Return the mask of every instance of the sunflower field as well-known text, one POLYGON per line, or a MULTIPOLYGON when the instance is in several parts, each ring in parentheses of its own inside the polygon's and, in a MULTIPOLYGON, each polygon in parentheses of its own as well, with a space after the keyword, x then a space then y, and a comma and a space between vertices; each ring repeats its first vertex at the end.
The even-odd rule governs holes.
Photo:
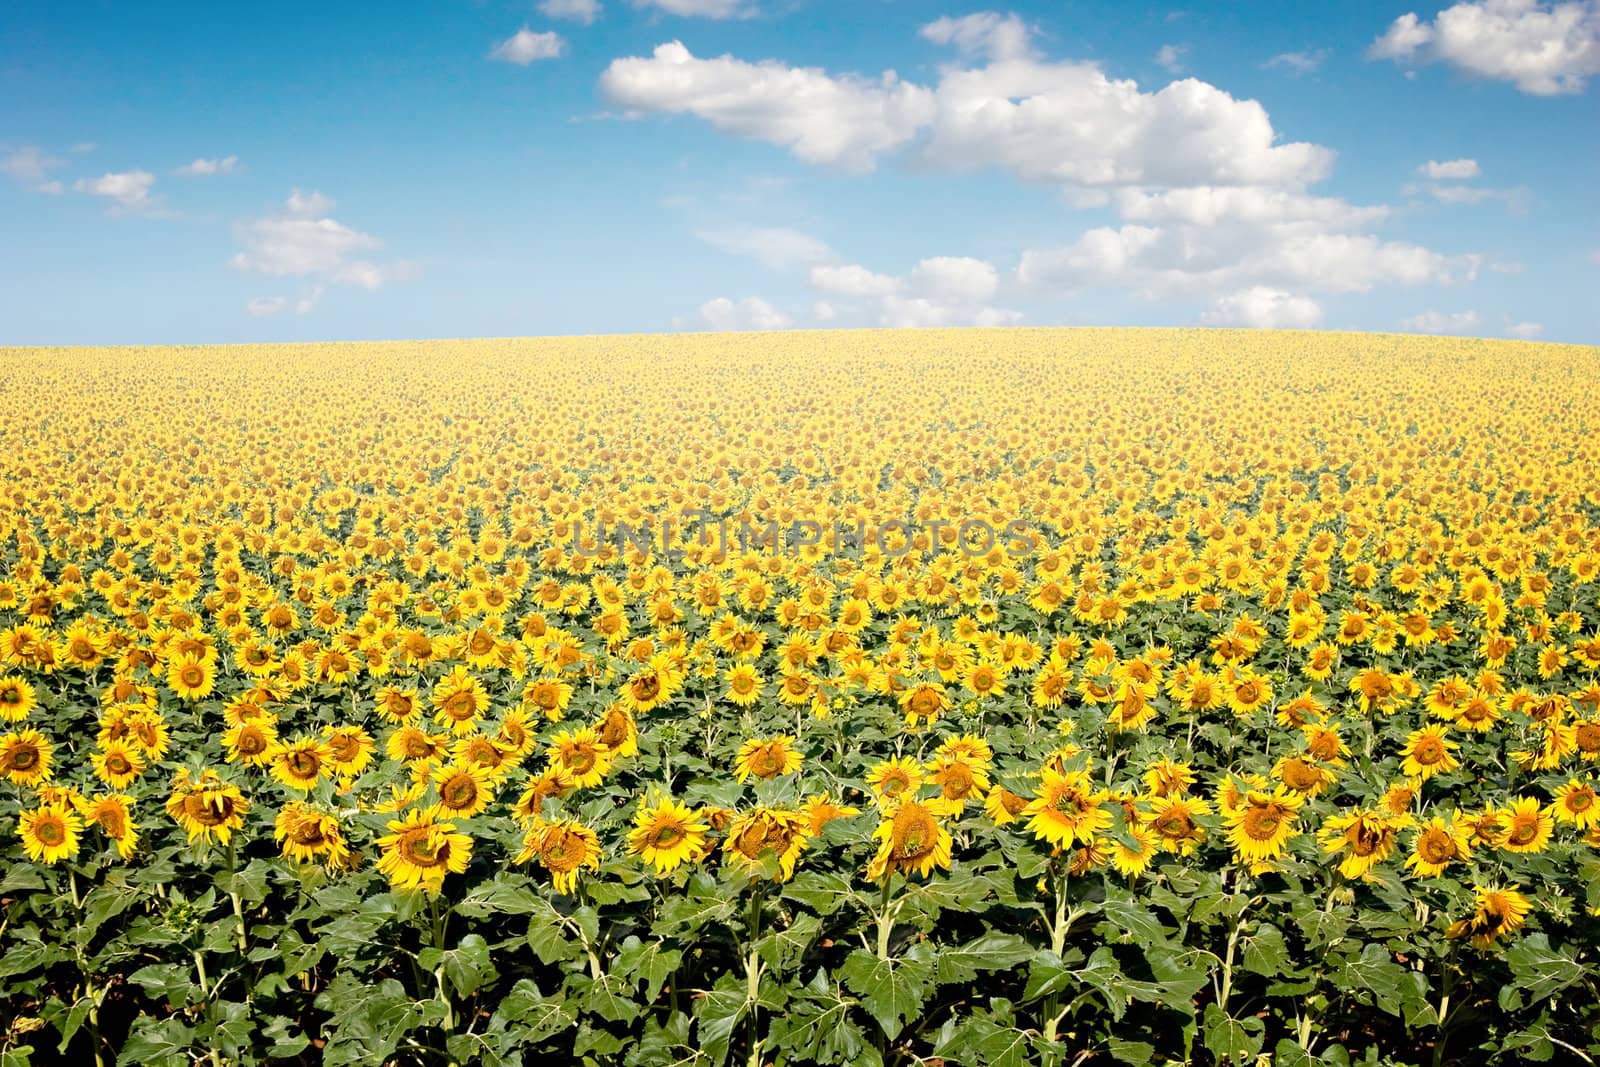
POLYGON ((1207 330, 1014 329, 822 332, 202 348, 0 350, 0 1063, 837 1065, 1595 1063, 1600 1040, 1600 348, 1382 335, 1207 330))

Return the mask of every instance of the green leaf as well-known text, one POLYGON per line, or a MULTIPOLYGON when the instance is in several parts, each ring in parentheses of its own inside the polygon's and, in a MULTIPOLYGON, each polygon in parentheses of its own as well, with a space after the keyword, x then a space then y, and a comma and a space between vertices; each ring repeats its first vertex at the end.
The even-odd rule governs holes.
POLYGON ((1143 946, 1163 943, 1167 940, 1168 930, 1151 910, 1130 900, 1109 898, 1103 904, 1103 913, 1107 922, 1099 928, 1111 937, 1120 939, 1120 933, 1130 934, 1135 942, 1143 946))
POLYGON ((851 952, 837 973, 847 987, 860 998, 862 1006, 873 1016, 888 1039, 896 1038, 904 1027, 905 1021, 919 1010, 926 999, 933 970, 933 964, 907 957, 882 959, 864 950, 858 949, 851 952))
POLYGON ((1287 948, 1282 932, 1272 924, 1261 924, 1250 934, 1242 938, 1244 949, 1242 961, 1244 969, 1253 973, 1269 977, 1289 973, 1289 960, 1287 948))
POLYGON ((681 963, 682 955, 679 950, 665 948, 660 941, 643 942, 638 936, 629 936, 623 943, 613 963, 612 973, 621 978, 644 982, 646 1002, 654 1002, 665 984, 681 963))
POLYGON ((464 996, 475 991, 496 975, 488 946, 483 937, 475 933, 466 935, 455 948, 443 951, 430 948, 419 953, 418 960, 425 970, 435 971, 442 966, 444 977, 457 996, 464 996))
POLYGON ((941 947, 935 956, 935 976, 938 983, 972 982, 980 973, 1011 969, 1034 958, 1038 951, 1019 936, 994 931, 990 931, 973 940, 957 947, 941 947))
POLYGON ((577 1026, 577 1019, 567 1008, 561 998, 545 998, 531 979, 519 979, 497 1008, 489 1024, 489 1029, 503 1031, 516 1037, 520 1042, 535 1044, 577 1026))
POLYGON ((1533 933, 1518 941, 1505 952, 1505 959, 1511 968, 1517 987, 1527 991, 1530 1001, 1541 1001, 1558 991, 1581 981, 1585 975, 1584 967, 1573 954, 1552 949, 1545 933, 1533 933))
POLYGON ((157 1020, 149 1016, 141 1016, 134 1024, 118 1055, 117 1064, 121 1067, 186 1067, 191 1062, 187 1051, 193 1043, 193 1031, 176 1019, 157 1020))
POLYGON ((538 910, 540 897, 531 889, 528 878, 501 875, 488 882, 478 885, 453 906, 453 912, 468 918, 482 918, 498 914, 520 915, 531 914, 538 910))
POLYGON ((734 1029, 750 1007, 750 999, 745 991, 733 989, 722 989, 708 992, 695 1003, 696 1035, 701 1047, 716 1065, 720 1065, 726 1058, 734 1029))
POLYGON ((183 1006, 188 1002, 194 989, 192 979, 193 973, 189 968, 174 964, 152 964, 139 969, 129 976, 129 981, 142 987, 148 995, 160 1002, 166 1002, 176 1006, 183 1006))
POLYGON ((1225 1059, 1234 1064, 1241 1065, 1252 1061, 1262 1048, 1264 1037, 1264 1024, 1254 1017, 1236 1021, 1215 1003, 1207 1005, 1204 1015, 1204 1046, 1221 1061, 1225 1059))

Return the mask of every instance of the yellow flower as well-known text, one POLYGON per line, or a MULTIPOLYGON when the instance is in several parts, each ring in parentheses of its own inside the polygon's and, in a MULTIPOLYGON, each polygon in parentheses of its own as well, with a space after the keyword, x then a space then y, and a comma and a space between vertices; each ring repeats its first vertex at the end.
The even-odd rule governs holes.
POLYGON ((795 741, 794 736, 784 735, 769 739, 753 739, 744 741, 737 754, 735 768, 735 778, 742 783, 753 777, 763 780, 797 772, 802 765, 803 756, 791 747, 795 741))
POLYGON ((588 726, 574 731, 563 731, 552 737, 546 751, 548 765, 563 772, 575 787, 588 788, 599 785, 610 771, 613 761, 611 752, 600 740, 596 731, 588 726))
POLYGON ((113 842, 121 859, 128 860, 136 850, 139 838, 138 829, 132 818, 133 798, 125 794, 108 794, 97 798, 84 798, 77 801, 75 806, 87 824, 95 825, 113 842))
POLYGON ((185 769, 179 771, 174 781, 173 791, 166 803, 166 811, 187 833, 189 841, 204 840, 226 845, 234 831, 243 827, 243 817, 252 806, 236 786, 224 781, 211 770, 202 771, 196 779, 185 769))
POLYGON ((774 864, 771 875, 776 881, 788 881, 793 875, 795 866, 806 845, 808 830, 806 817, 800 813, 763 807, 738 817, 726 828, 723 848, 726 858, 755 876, 763 874, 763 865, 770 860, 774 864))
POLYGON ((482 812, 493 798, 493 789, 489 782, 489 772, 478 765, 457 763, 442 766, 434 773, 433 782, 438 797, 437 810, 442 818, 469 818, 482 812))
POLYGON ((523 848, 513 861, 520 864, 536 858, 551 873, 553 886, 558 893, 569 894, 574 892, 578 874, 584 866, 597 871, 601 864, 601 850, 597 834, 590 828, 575 820, 567 819, 535 826, 525 834, 523 848))
POLYGON ((642 803, 635 817, 635 828, 628 835, 629 850, 654 867, 659 877, 669 874, 681 864, 697 856, 707 842, 706 834, 709 827, 687 806, 669 797, 664 797, 652 807, 642 803))
POLYGON ((474 846, 470 835, 456 832, 454 823, 440 820, 436 809, 411 810, 401 820, 391 820, 387 824, 390 833, 377 839, 377 844, 382 851, 378 866, 395 888, 420 890, 430 894, 439 894, 447 874, 465 872, 474 846))
POLYGON ((28 856, 32 861, 54 864, 64 859, 70 859, 77 854, 82 823, 76 814, 65 805, 46 805, 20 813, 18 831, 28 856))
POLYGON ((1157 835, 1142 826, 1130 823, 1125 830, 1127 840, 1112 838, 1111 861, 1117 871, 1128 878, 1135 878, 1141 875, 1148 869, 1160 847, 1157 835))
POLYGON ((1317 836, 1323 851, 1330 855, 1342 855, 1339 868, 1344 877, 1352 879, 1364 877, 1377 865, 1389 857, 1395 848, 1397 832, 1410 822, 1409 817, 1398 817, 1377 812, 1357 810, 1346 814, 1332 817, 1325 821, 1317 836))
POLYGON ((1448 727, 1431 725, 1412 732, 1402 750, 1401 772, 1407 777, 1424 781, 1437 774, 1451 772, 1460 764, 1451 753, 1460 746, 1447 738, 1448 727))
POLYGON ((1270 793, 1254 790, 1247 792, 1237 807, 1224 812, 1228 839, 1238 861, 1249 865, 1253 870, 1268 864, 1284 854, 1288 843, 1297 834, 1296 819, 1304 798, 1280 787, 1270 793))
POLYGON ((53 746, 38 730, 29 728, 0 735, 0 773, 12 782, 22 786, 31 786, 49 779, 52 765, 53 746))
POLYGON ((868 868, 867 878, 877 881, 885 881, 897 872, 926 878, 935 869, 951 869, 953 838, 940 819, 955 814, 958 806, 939 798, 924 802, 908 799, 894 803, 885 812, 873 835, 879 842, 879 848, 868 868))
POLYGON ((1521 797, 1500 812, 1503 818, 1503 835, 1498 847, 1506 851, 1516 853, 1537 853, 1543 851, 1551 839, 1554 823, 1553 817, 1540 808, 1537 798, 1521 797))
POLYGON ((303 791, 310 791, 328 770, 331 762, 331 754, 326 744, 313 737, 305 736, 291 742, 279 744, 271 753, 270 769, 273 777, 286 786, 303 791))
POLYGON ((275 820, 274 835, 285 858, 308 864, 324 857, 331 867, 345 866, 350 860, 350 852, 339 821, 336 816, 299 801, 290 801, 280 811, 275 820))
POLYGON ((1558 789, 1548 811, 1559 822, 1567 823, 1582 831, 1600 825, 1600 804, 1597 804, 1596 791, 1593 785, 1572 778, 1568 783, 1558 789))
POLYGON ((16 723, 24 720, 37 705, 36 693, 32 685, 19 675, 0 678, 0 721, 16 723))
POLYGON ((1531 910, 1531 904, 1514 886, 1498 889, 1475 887, 1476 897, 1474 914, 1466 919, 1456 921, 1447 927, 1446 936, 1453 939, 1470 938, 1473 945, 1481 949, 1489 948, 1496 940, 1520 928, 1531 910))
POLYGON ((91 754, 91 764, 97 778, 116 789, 125 789, 146 770, 146 762, 138 751, 120 742, 110 742, 102 749, 91 754))
POLYGON ((1443 874, 1450 864, 1471 859, 1470 826, 1451 817, 1447 818, 1435 816, 1423 823, 1413 839, 1412 850, 1404 865, 1424 877, 1436 877, 1443 874))
POLYGON ((1112 814, 1100 806, 1105 794, 1095 792, 1088 774, 1081 771, 1058 772, 1045 767, 1033 799, 1026 805, 1021 814, 1028 817, 1028 826, 1037 838, 1061 849, 1070 848, 1075 842, 1087 844, 1111 826, 1112 814))

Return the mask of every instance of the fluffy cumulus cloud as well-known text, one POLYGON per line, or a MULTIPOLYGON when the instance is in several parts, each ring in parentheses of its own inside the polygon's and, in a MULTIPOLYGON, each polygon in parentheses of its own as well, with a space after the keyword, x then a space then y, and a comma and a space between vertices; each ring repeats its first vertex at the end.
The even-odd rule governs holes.
POLYGON ((1526 94, 1551 95, 1583 92, 1587 78, 1600 73, 1600 0, 1545 3, 1538 0, 1467 0, 1438 12, 1431 21, 1409 12, 1397 18, 1369 49, 1369 57, 1406 64, 1444 62, 1472 75, 1511 82, 1526 94))
POLYGON ((1220 297, 1212 309, 1201 315, 1202 324, 1214 326, 1239 326, 1260 329, 1307 329, 1319 325, 1322 320, 1322 310, 1315 300, 1266 286, 1254 286, 1220 297))
POLYGON ((1536 322, 1524 321, 1508 326, 1505 331, 1507 336, 1526 340, 1532 340, 1543 334, 1543 325, 1536 322))
POLYGON ((65 190, 61 181, 50 178, 50 171, 63 165, 65 161, 61 158, 49 155, 36 146, 22 146, 0 155, 0 173, 29 191, 58 195, 65 190))
POLYGON ((585 25, 591 25, 601 14, 602 7, 598 0, 543 0, 538 6, 540 13, 550 18, 572 21, 585 25))
POLYGON ((1463 180, 1477 177, 1480 173, 1479 164, 1474 160, 1467 157, 1443 162, 1430 160, 1418 168, 1418 173, 1432 180, 1463 180))
POLYGON ((833 253, 825 242, 795 229, 783 227, 736 226, 696 231, 696 238, 727 253, 755 259, 770 269, 781 271, 804 267, 830 259, 833 253))
POLYGON ((629 116, 680 114, 696 116, 725 133, 783 146, 803 161, 867 172, 884 156, 919 140, 919 162, 953 171, 997 164, 1024 179, 1080 187, 1306 183, 1326 175, 1334 153, 1308 143, 1280 143, 1264 108, 1191 77, 1146 93, 1132 80, 1109 79, 1095 62, 1044 62, 1030 52, 1026 26, 1014 18, 985 14, 929 23, 922 35, 985 62, 979 66, 946 66, 933 87, 900 80, 892 70, 872 79, 765 60, 750 62, 730 56, 699 58, 677 40, 657 47, 651 57, 620 57, 603 72, 600 89, 629 116))
MULTIPOLYGON (((335 202, 318 192, 305 193, 296 189, 278 212, 239 224, 235 233, 241 248, 228 262, 237 271, 279 278, 298 278, 314 283, 314 287, 295 309, 303 315, 316 305, 326 284, 348 286, 374 291, 391 282, 415 276, 415 266, 405 261, 375 262, 369 255, 384 248, 381 240, 329 217, 335 202)), ((288 308, 288 302, 263 297, 246 308, 253 315, 275 314, 288 308)))
POLYGON ((784 329, 793 324, 791 318, 760 297, 749 297, 736 301, 722 296, 706 301, 691 320, 675 320, 675 325, 680 329, 706 329, 714 331, 735 331, 784 329))
POLYGON ((1000 273, 991 263, 970 257, 933 257, 920 260, 906 276, 885 275, 856 264, 814 266, 809 273, 810 285, 831 299, 819 303, 818 321, 830 321, 837 317, 891 327, 920 327, 966 325, 991 326, 1016 324, 1022 320, 1021 313, 991 304, 1000 287, 1000 273))
POLYGON ((515 34, 495 46, 487 58, 520 66, 527 66, 536 61, 557 58, 564 53, 565 43, 561 36, 553 31, 535 32, 525 26, 515 34))
POLYGON ((190 163, 176 169, 175 174, 187 176, 201 176, 226 175, 234 173, 238 166, 238 156, 231 155, 219 158, 197 158, 190 163))
POLYGON ((756 9, 742 0, 634 0, 636 6, 648 9, 654 9, 674 15, 686 17, 701 17, 713 19, 724 19, 750 17, 756 13, 756 9))
POLYGON ((93 179, 80 179, 72 185, 76 191, 111 200, 111 212, 122 214, 159 214, 161 209, 158 199, 151 196, 151 189, 154 183, 154 175, 142 169, 124 172, 107 173, 93 179))
POLYGON ((1403 320, 1398 324, 1403 331, 1431 334, 1465 334, 1479 331, 1482 327, 1482 317, 1475 311, 1470 310, 1445 314, 1434 310, 1429 310, 1403 320))

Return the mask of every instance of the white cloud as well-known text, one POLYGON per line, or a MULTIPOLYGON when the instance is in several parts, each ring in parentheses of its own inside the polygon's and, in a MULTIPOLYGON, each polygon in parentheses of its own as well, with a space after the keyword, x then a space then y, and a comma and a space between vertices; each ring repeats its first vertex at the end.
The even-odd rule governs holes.
MULTIPOLYGON (((759 297, 748 297, 736 302, 723 296, 706 301, 698 310, 694 322, 713 331, 772 330, 788 328, 792 323, 792 319, 759 297)), ((682 330, 688 324, 681 320, 675 320, 675 325, 682 330)))
MULTIPOLYGON (((384 248, 382 240, 352 228, 326 215, 335 202, 318 192, 305 193, 295 189, 280 212, 247 221, 236 227, 236 236, 243 249, 229 259, 229 266, 238 271, 274 277, 304 277, 318 283, 294 308, 301 315, 313 309, 320 300, 325 284, 350 286, 374 291, 389 283, 417 276, 416 266, 406 261, 375 262, 366 255, 384 248)), ((259 308, 284 310, 270 299, 255 302, 259 308)), ((277 313, 266 310, 249 312, 254 315, 277 313)))
POLYGON ((1432 334, 1460 334, 1469 333, 1479 330, 1482 324, 1481 316, 1474 310, 1451 313, 1443 313, 1433 310, 1429 310, 1401 321, 1399 325, 1404 331, 1432 334))
POLYGON ((1256 286, 1220 297, 1212 309, 1201 315, 1202 324, 1214 326, 1241 326, 1259 329, 1304 329, 1316 327, 1322 320, 1322 310, 1314 300, 1265 286, 1256 286))
POLYGON ((1264 65, 1270 69, 1282 69, 1296 75, 1310 74, 1321 68, 1329 53, 1328 49, 1319 49, 1284 53, 1271 57, 1264 65))
POLYGON ((533 32, 525 26, 518 32, 499 44, 490 51, 488 58, 521 66, 526 66, 538 60, 552 59, 561 56, 565 48, 565 41, 556 32, 533 32))
POLYGON ((155 179, 151 173, 139 169, 127 172, 109 173, 93 179, 79 179, 72 187, 77 191, 113 200, 113 211, 117 213, 155 213, 160 211, 158 201, 150 196, 150 191, 155 179))
POLYGON ((859 297, 881 297, 894 293, 904 285, 903 280, 873 272, 860 265, 852 264, 840 266, 816 266, 810 272, 811 285, 822 291, 842 296, 859 297))
POLYGON ((255 318, 262 318, 274 316, 288 309, 289 301, 283 297, 274 297, 272 298, 254 298, 247 303, 245 309, 248 316, 255 318))
POLYGON ((1507 188, 1492 188, 1460 184, 1425 183, 1419 186, 1407 186, 1405 191, 1412 194, 1423 193, 1442 203, 1451 204, 1477 204, 1492 200, 1502 200, 1509 210, 1520 213, 1525 210, 1530 196, 1529 190, 1525 187, 1507 188))
POLYGON ((198 176, 225 175, 234 173, 238 164, 238 157, 232 155, 213 159, 197 158, 190 163, 176 169, 174 173, 187 176, 198 176))
POLYGON ((924 25, 919 32, 923 38, 938 45, 953 46, 963 54, 985 56, 997 60, 1024 58, 1032 54, 1029 38, 1030 30, 1016 14, 1001 15, 990 10, 956 18, 946 16, 924 25))
POLYGON ((1467 0, 1440 11, 1430 23, 1411 12, 1399 17, 1369 49, 1370 58, 1422 62, 1442 61, 1473 75, 1512 82, 1525 94, 1552 95, 1583 92, 1587 78, 1600 73, 1600 0, 1547 3, 1536 0, 1467 0))
POLYGON ((574 21, 586 26, 592 24, 601 13, 602 7, 598 0, 542 0, 537 9, 544 15, 551 18, 574 21))
POLYGON ((1507 336, 1521 339, 1530 340, 1542 335, 1544 326, 1540 323, 1525 321, 1508 326, 1505 331, 1507 336))
POLYGON ((748 17, 755 13, 754 7, 746 7, 743 0, 634 0, 635 6, 647 8, 654 7, 673 15, 717 19, 748 17))
POLYGON ((1477 177, 1480 173, 1479 165, 1474 159, 1462 158, 1443 162, 1430 160, 1418 168, 1418 173, 1435 180, 1462 180, 1477 177))
POLYGON ((813 317, 818 321, 825 322, 832 321, 837 315, 836 309, 829 303, 825 301, 818 301, 813 304, 812 313, 813 317))
POLYGON ((45 153, 36 146, 22 146, 0 157, 0 172, 29 191, 57 195, 64 191, 62 183, 49 177, 49 172, 63 165, 65 161, 45 153))
POLYGON ((788 270, 823 262, 831 258, 831 251, 825 242, 797 230, 780 227, 752 227, 743 226, 699 231, 694 235, 702 241, 730 254, 753 258, 772 270, 788 270))
POLYGON ((902 81, 890 70, 874 80, 811 68, 793 68, 772 59, 753 64, 730 56, 700 59, 677 41, 658 46, 651 57, 617 58, 602 75, 600 86, 607 98, 633 119, 649 113, 695 115, 725 133, 784 146, 803 161, 868 172, 882 156, 922 137, 921 161, 955 171, 998 165, 1025 179, 1082 187, 1301 184, 1319 180, 1331 167, 1332 151, 1310 143, 1279 143, 1265 109, 1191 77, 1146 94, 1131 80, 1110 80, 1094 62, 1043 63, 1019 54, 1015 34, 987 21, 974 30, 969 19, 932 23, 934 37, 989 53, 987 66, 944 69, 935 88, 902 81))
POLYGON ((1339 198, 1319 197, 1277 189, 1257 187, 1202 187, 1175 188, 1152 194, 1138 189, 1119 190, 1115 199, 1118 212, 1124 219, 1136 221, 1175 221, 1208 227, 1227 220, 1262 224, 1298 222, 1314 223, 1330 228, 1345 229, 1382 220, 1390 213, 1385 206, 1355 206, 1339 198))
POLYGON ((921 260, 912 271, 909 279, 912 288, 937 301, 956 304, 982 304, 992 299, 998 288, 998 273, 993 265, 981 260, 964 257, 935 257, 921 260))
POLYGON ((1182 57, 1191 50, 1189 45, 1164 44, 1160 47, 1155 58, 1155 62, 1164 69, 1174 74, 1179 73, 1183 70, 1182 57))

